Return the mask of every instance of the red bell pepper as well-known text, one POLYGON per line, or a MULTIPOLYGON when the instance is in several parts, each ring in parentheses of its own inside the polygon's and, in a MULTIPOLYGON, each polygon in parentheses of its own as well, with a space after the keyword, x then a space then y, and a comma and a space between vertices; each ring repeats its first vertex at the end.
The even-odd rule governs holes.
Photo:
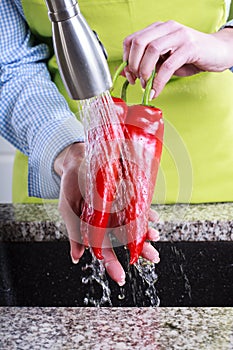
POLYGON ((144 242, 147 238, 148 220, 148 213, 152 199, 154 189, 159 165, 162 148, 162 138, 163 132, 162 113, 160 109, 143 106, 130 106, 128 112, 126 122, 125 137, 136 144, 131 146, 131 153, 137 164, 127 166, 128 176, 134 185, 134 195, 126 209, 125 218, 127 226, 127 236, 128 246, 130 253, 130 265, 136 262, 141 253, 144 242), (132 121, 137 126, 130 123, 132 121))
POLYGON ((152 106, 148 106, 149 95, 154 77, 154 71, 147 84, 142 105, 133 105, 128 108, 127 116, 125 122, 124 135, 126 140, 129 140, 128 145, 128 150, 130 153, 130 164, 128 163, 124 169, 128 173, 124 176, 129 179, 131 184, 133 184, 133 195, 129 204, 125 211, 125 219, 127 239, 127 246, 130 252, 130 264, 134 264, 138 259, 141 253, 144 243, 147 238, 148 224, 148 215, 156 181, 157 174, 161 156, 163 139, 164 127, 161 110, 152 106))

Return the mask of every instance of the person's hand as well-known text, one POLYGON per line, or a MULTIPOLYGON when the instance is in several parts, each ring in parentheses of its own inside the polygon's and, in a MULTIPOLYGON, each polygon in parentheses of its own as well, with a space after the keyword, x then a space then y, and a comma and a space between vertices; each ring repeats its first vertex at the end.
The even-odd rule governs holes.
MULTIPOLYGON (((54 166, 55 171, 61 178, 61 183, 59 203, 59 209, 66 226, 70 243, 70 252, 73 263, 78 263, 84 252, 85 247, 82 243, 82 234, 80 231, 80 217, 82 212, 83 198, 81 191, 85 186, 84 180, 85 178, 85 168, 84 164, 85 152, 85 147, 84 143, 76 143, 69 146, 59 154, 55 161, 54 166)), ((103 261, 107 272, 112 279, 120 285, 125 284, 125 273, 114 252, 107 234, 106 233, 105 246, 102 250, 104 261, 103 261)), ((144 244, 141 256, 153 262, 158 263, 159 261, 159 255, 155 248, 147 241, 144 244)), ((149 227, 148 234, 148 240, 155 241, 159 240, 159 233, 154 229, 149 227)), ((149 216, 149 220, 155 223, 158 219, 158 214, 150 209, 149 216)))
POLYGON ((124 54, 123 59, 129 62, 124 72, 130 83, 133 84, 138 77, 141 81, 142 87, 145 87, 145 82, 147 81, 155 67, 157 74, 154 80, 151 98, 157 97, 171 77, 172 75, 187 76, 203 71, 221 72, 233 66, 233 30, 230 28, 226 28, 216 33, 210 34, 206 34, 180 24, 174 21, 157 22, 125 38, 123 45, 124 54))
POLYGON ((80 183, 85 177, 85 169, 81 167, 85 156, 85 147, 84 143, 74 143, 63 150, 56 159, 54 165, 55 172, 61 177, 61 181, 59 202, 59 206, 58 208, 65 223, 70 243, 70 252, 72 261, 77 264, 82 256, 85 248, 82 241, 80 230, 80 214, 81 216, 83 198, 80 189, 84 184, 80 183))

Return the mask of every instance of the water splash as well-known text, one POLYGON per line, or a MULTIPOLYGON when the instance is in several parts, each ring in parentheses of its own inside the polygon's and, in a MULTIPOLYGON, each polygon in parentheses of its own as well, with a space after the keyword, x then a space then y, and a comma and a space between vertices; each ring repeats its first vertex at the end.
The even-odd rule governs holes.
POLYGON ((147 286, 145 291, 145 295, 149 298, 150 304, 150 306, 159 306, 160 302, 159 298, 156 291, 155 285, 158 279, 158 276, 156 272, 156 264, 149 262, 144 259, 140 257, 136 263, 135 262, 135 266, 142 280, 147 286))
POLYGON ((182 261, 184 262, 186 258, 184 254, 181 250, 177 249, 177 248, 174 244, 171 248, 179 260, 179 266, 181 274, 184 280, 184 284, 185 290, 186 291, 188 295, 190 300, 192 300, 192 290, 191 285, 183 266, 182 261))
POLYGON ((89 264, 87 264, 81 269, 88 274, 88 275, 82 278, 82 283, 91 285, 90 286, 90 293, 87 294, 84 300, 84 305, 92 305, 96 307, 105 306, 112 306, 111 295, 111 291, 109 285, 109 284, 102 261, 97 260, 93 253, 92 254, 92 262, 89 264), (95 294, 94 285, 97 283, 101 288, 102 295, 100 299, 98 299, 95 297, 90 295, 92 292, 93 296, 95 294))
MULTIPOLYGON (((125 299, 130 286, 132 302, 134 306, 148 306, 147 298, 149 301, 149 306, 153 307, 157 307, 160 303, 155 286, 158 279, 158 276, 156 272, 156 265, 147 261, 140 257, 134 267, 128 267, 127 274, 129 278, 129 284, 119 288, 119 292, 117 297, 120 302, 125 299), (138 276, 136 276, 131 272, 135 266, 138 276), (140 277, 141 281, 140 284, 138 277, 140 277)), ((112 293, 106 273, 103 263, 96 258, 92 252, 92 260, 90 264, 86 264, 82 269, 86 275, 82 279, 82 283, 89 286, 89 291, 86 295, 83 302, 87 306, 93 306, 97 307, 106 306, 114 306, 111 299, 112 293), (97 285, 101 290, 101 297, 97 297, 97 285)))
MULTIPOLYGON (((117 228, 111 227, 118 239, 118 245, 124 245, 141 236, 147 229, 148 220, 147 213, 145 206, 134 209, 139 197, 143 203, 148 203, 148 184, 145 182, 149 179, 152 170, 145 161, 151 157, 146 151, 142 144, 134 144, 130 140, 126 140, 124 134, 122 126, 122 107, 113 101, 108 91, 101 95, 88 100, 84 100, 80 102, 79 116, 84 126, 85 138, 85 152, 86 182, 85 201, 87 204, 87 217, 92 218, 95 207, 96 198, 96 176, 98 169, 108 168, 106 181, 111 183, 114 173, 112 165, 115 159, 120 160, 116 183, 111 187, 114 192, 115 199, 112 204, 110 212, 116 214, 117 228), (128 214, 132 220, 127 224, 125 224, 125 214, 124 209, 128 206, 128 214), (134 215, 136 210, 137 214, 135 219, 134 215), (130 205, 132 199, 134 204, 130 205), (137 181, 134 180, 137 175, 137 181), (130 234, 134 231, 134 235, 130 234)), ((89 295, 84 302, 96 306, 111 305, 111 294, 103 263, 93 256, 91 265, 84 267, 91 270, 91 276, 83 278, 83 283, 92 285, 94 281, 101 287, 103 293, 101 299, 97 300, 89 295)), ((135 266, 140 276, 147 286, 146 295, 149 299, 152 306, 158 305, 159 301, 154 286, 157 276, 153 265, 146 263, 141 258, 135 266)), ((98 226, 97 229, 84 224, 81 219, 82 230, 85 238, 89 243, 90 230, 94 237, 103 232, 98 226)), ((135 284, 133 298, 136 306, 136 295, 139 291, 138 286, 135 284)), ((125 296, 124 289, 120 290, 119 298, 123 300, 125 296)), ((110 245, 107 240, 107 247, 111 247, 113 241, 109 240, 110 245)), ((132 284, 137 283, 136 279, 132 279, 132 284)))

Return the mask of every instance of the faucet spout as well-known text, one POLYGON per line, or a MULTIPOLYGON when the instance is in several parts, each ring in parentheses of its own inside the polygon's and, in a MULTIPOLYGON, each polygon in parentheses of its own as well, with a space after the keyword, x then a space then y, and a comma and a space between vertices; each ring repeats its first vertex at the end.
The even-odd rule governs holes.
POLYGON ((53 43, 59 70, 64 84, 71 98, 77 100, 87 99, 101 94, 108 90, 112 87, 112 81, 105 55, 96 36, 90 28, 80 11, 78 4, 76 0, 46 0, 49 17, 52 23, 53 43))

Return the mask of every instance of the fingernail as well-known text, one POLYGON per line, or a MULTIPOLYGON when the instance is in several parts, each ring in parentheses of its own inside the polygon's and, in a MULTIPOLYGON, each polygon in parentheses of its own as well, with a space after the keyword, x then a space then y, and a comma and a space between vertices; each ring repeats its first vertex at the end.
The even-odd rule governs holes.
POLYGON ((150 101, 154 98, 155 94, 155 90, 153 89, 152 88, 150 94, 149 99, 150 101))
POLYGON ((74 259, 71 255, 71 259, 73 263, 74 264, 78 264, 79 263, 79 259, 74 259))
POLYGON ((156 241, 160 240, 160 232, 157 230, 155 230, 155 233, 158 235, 155 237, 156 241))
POLYGON ((125 74, 127 79, 129 82, 129 83, 133 85, 134 83, 135 85, 135 83, 130 73, 126 72, 126 74, 125 74))
POLYGON ((117 282, 120 287, 123 287, 121 286, 125 285, 125 280, 123 280, 118 282, 117 282))
POLYGON ((145 87, 146 84, 144 79, 142 78, 140 78, 141 85, 144 89, 145 87))
POLYGON ((125 74, 128 81, 130 81, 131 80, 131 76, 127 71, 125 74))
POLYGON ((153 263, 159 263, 160 261, 159 255, 157 258, 156 256, 153 260, 153 263))

